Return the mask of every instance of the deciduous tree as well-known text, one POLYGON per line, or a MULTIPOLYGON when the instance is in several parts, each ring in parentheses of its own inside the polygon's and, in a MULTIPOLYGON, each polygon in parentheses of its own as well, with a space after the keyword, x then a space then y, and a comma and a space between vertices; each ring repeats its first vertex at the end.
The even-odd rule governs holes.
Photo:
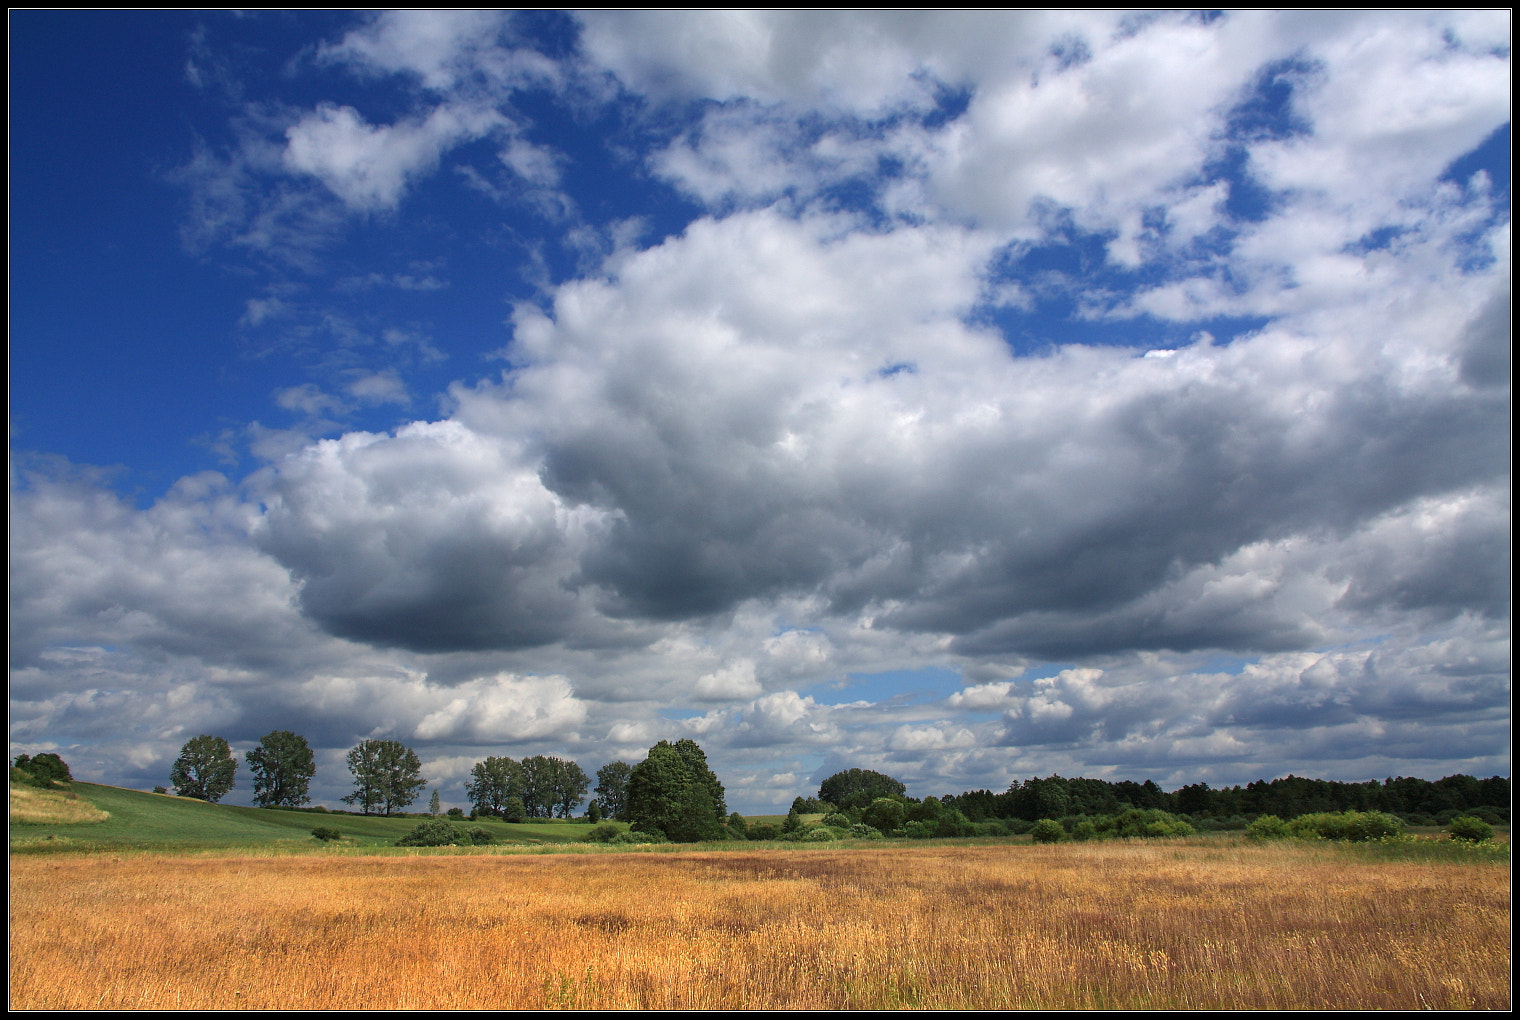
POLYGON ((254 778, 254 802, 261 806, 295 807, 309 802, 309 785, 315 774, 314 755, 305 738, 290 731, 274 731, 264 736, 256 747, 245 756, 254 778))
POLYGON ((215 803, 235 786, 236 761, 226 739, 210 735, 200 735, 185 744, 171 771, 171 779, 177 795, 215 803))
POLYGON ((627 785, 633 766, 627 762, 619 760, 608 763, 598 770, 596 792, 604 815, 623 821, 628 820, 627 785))
POLYGON ((726 812, 721 785, 706 763, 705 755, 694 741, 682 740, 673 745, 663 740, 652 748, 644 761, 633 767, 627 785, 628 809, 634 828, 647 832, 660 833, 675 842, 693 842, 708 839, 721 839, 724 835, 723 820, 726 812))
POLYGON ((421 778, 421 761, 413 750, 395 740, 365 740, 351 750, 347 757, 348 766, 355 779, 355 791, 342 799, 347 803, 359 805, 363 814, 372 814, 378 808, 386 815, 390 815, 394 810, 411 804, 427 783, 421 778))

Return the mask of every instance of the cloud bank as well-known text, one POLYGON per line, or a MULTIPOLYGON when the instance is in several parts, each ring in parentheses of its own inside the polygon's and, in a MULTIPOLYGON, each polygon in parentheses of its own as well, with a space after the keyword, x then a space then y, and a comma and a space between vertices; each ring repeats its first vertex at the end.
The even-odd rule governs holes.
MULTIPOLYGON (((521 19, 417 13, 372 17, 316 48, 324 80, 401 91, 405 111, 388 119, 335 97, 243 114, 238 143, 179 178, 194 196, 185 235, 262 268, 264 289, 319 310, 314 283, 344 230, 380 231, 419 264, 429 243, 404 224, 450 217, 443 195, 470 194, 540 225, 535 289, 502 304, 508 335, 484 370, 454 363, 436 414, 368 430, 312 421, 343 410, 337 379, 361 402, 405 407, 421 346, 342 339, 280 315, 268 327, 323 344, 331 381, 288 390, 318 413, 239 477, 200 473, 139 508, 90 471, 31 458, 12 473, 12 743, 74 751, 76 775, 149 785, 186 737, 213 729, 248 747, 270 728, 305 730, 324 748, 319 783, 330 800, 342 793, 341 752, 363 736, 394 736, 420 745, 432 781, 453 792, 484 754, 561 753, 594 766, 682 735, 700 740, 740 808, 781 804, 839 767, 876 768, 923 796, 1057 772, 1181 782, 1509 771, 1509 181, 1470 161, 1509 128, 1508 14, 976 15, 589 13, 557 35, 521 19), (580 176, 590 137, 651 206, 580 176), (547 109, 582 128, 550 132, 547 109)), ((459 300, 443 281, 406 293, 459 300)))

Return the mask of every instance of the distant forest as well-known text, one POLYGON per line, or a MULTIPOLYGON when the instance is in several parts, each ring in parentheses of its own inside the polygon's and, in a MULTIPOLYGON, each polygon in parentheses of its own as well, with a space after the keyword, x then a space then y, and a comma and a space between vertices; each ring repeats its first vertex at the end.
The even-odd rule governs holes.
POLYGON ((1471 775, 1453 775, 1434 781, 1408 777, 1353 783, 1292 776, 1217 789, 1198 782, 1168 793, 1152 781, 1142 783, 1079 778, 1069 779, 1055 775, 1014 784, 1002 793, 979 790, 941 797, 941 805, 958 809, 969 821, 1058 819, 1073 816, 1115 814, 1131 808, 1158 809, 1196 819, 1241 820, 1269 814, 1285 819, 1316 812, 1378 811, 1396 815, 1413 825, 1444 825, 1457 815, 1474 815, 1499 825, 1510 821, 1511 780, 1496 776, 1481 780, 1471 775))

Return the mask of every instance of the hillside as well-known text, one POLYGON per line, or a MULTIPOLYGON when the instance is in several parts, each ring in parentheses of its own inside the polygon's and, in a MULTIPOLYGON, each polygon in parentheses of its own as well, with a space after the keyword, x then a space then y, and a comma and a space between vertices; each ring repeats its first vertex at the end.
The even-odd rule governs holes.
MULTIPOLYGON (((423 820, 419 817, 382 817, 268 809, 207 803, 189 799, 75 781, 73 792, 109 815, 104 821, 70 824, 29 822, 12 817, 10 829, 11 853, 129 849, 156 850, 173 849, 266 848, 286 850, 319 849, 324 846, 310 835, 311 829, 320 825, 342 831, 344 846, 389 846, 423 820)), ((495 822, 468 823, 488 829, 501 843, 542 844, 573 842, 590 828, 578 822, 543 821, 518 825, 495 822)))

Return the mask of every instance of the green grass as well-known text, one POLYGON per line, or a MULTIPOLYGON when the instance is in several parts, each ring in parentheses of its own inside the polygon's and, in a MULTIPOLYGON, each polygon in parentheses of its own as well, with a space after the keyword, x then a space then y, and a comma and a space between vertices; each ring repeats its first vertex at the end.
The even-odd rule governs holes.
MULTIPOLYGON (((106 821, 86 824, 12 824, 10 831, 10 850, 16 854, 60 851, 267 848, 287 851, 304 849, 321 850, 325 846, 309 834, 318 825, 339 830, 344 838, 337 846, 389 847, 424 819, 420 817, 386 817, 268 809, 207 803, 190 799, 77 782, 73 792, 111 815, 106 821)), ((561 844, 583 839, 591 827, 584 822, 543 820, 516 825, 491 820, 454 822, 468 828, 479 826, 496 835, 498 842, 532 845, 561 844)))

